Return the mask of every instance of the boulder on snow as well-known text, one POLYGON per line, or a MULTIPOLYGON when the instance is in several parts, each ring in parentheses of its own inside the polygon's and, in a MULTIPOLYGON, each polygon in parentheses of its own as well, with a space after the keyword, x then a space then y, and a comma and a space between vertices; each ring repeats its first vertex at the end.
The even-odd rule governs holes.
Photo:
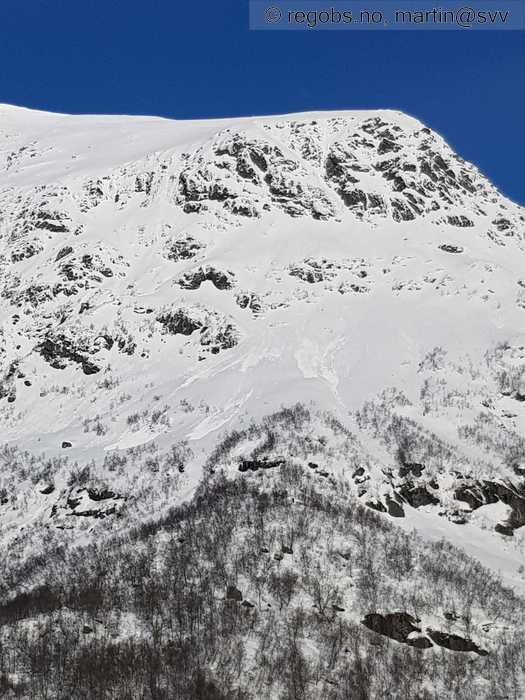
POLYGON ((463 252, 464 249, 460 246, 458 246, 450 244, 440 244, 439 249, 445 252, 458 254, 463 252))
POLYGON ((458 635, 439 631, 427 628, 427 634, 437 645, 456 652, 474 652, 483 656, 489 655, 487 651, 480 648, 470 639, 466 639, 458 635))
POLYGON ((242 593, 237 587, 233 585, 228 585, 226 593, 226 599, 235 601, 239 602, 242 601, 243 597, 242 593))
POLYGON ((386 500, 386 504, 388 509, 388 514, 392 516, 397 518, 405 516, 404 510, 402 506, 393 499, 387 496, 386 500))
POLYGON ((418 648, 429 648, 433 645, 427 638, 421 635, 421 629, 416 625, 420 621, 411 615, 405 612, 385 613, 387 614, 371 613, 366 615, 362 622, 370 630, 399 642, 418 648))

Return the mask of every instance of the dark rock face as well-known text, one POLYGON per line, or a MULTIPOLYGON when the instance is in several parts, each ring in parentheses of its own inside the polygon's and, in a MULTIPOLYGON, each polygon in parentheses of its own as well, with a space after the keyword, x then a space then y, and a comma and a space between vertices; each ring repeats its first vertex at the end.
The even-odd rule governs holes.
POLYGON ((502 523, 497 523, 494 528, 497 533, 510 537, 514 536, 514 531, 511 527, 500 524, 502 523))
POLYGON ((419 636, 421 637, 416 637, 408 640, 407 644, 415 648, 420 649, 427 649, 432 647, 432 643, 428 638, 424 636, 419 636))
POLYGON ((473 511, 484 505, 500 501, 511 507, 511 513, 506 523, 501 523, 496 526, 498 533, 510 536, 512 531, 525 525, 525 483, 520 485, 486 481, 477 481, 472 483, 462 484, 454 490, 454 498, 468 504, 473 511))
POLYGON ((225 202, 224 208, 228 211, 235 215, 240 216, 251 218, 256 218, 260 216, 259 211, 251 204, 247 201, 233 199, 225 202))
POLYGON ((182 335, 189 336, 199 329, 198 343, 207 351, 216 354, 222 350, 234 347, 238 342, 238 332, 234 325, 218 313, 197 308, 180 308, 173 311, 165 311, 158 316, 156 320, 163 326, 164 332, 173 335, 182 335))
POLYGON ((68 441, 63 441, 61 445, 61 446, 63 449, 72 447, 72 443, 68 441))
POLYGON ((262 459, 264 460, 243 460, 239 466, 239 471, 242 472, 252 471, 255 472, 260 469, 264 469, 277 468, 284 464, 284 460, 275 460, 271 461, 262 459))
POLYGON ((54 261, 58 261, 65 257, 73 252, 73 248, 70 246, 66 246, 62 248, 61 248, 57 255, 54 261))
POLYGON ((223 272, 210 266, 206 266, 187 273, 179 280, 179 285, 184 288, 193 290, 198 289, 203 282, 208 281, 212 282, 217 289, 222 290, 227 290, 232 288, 234 284, 234 275, 231 271, 223 272))
POLYGON ((209 334, 203 333, 200 338, 200 344, 207 349, 213 354, 218 354, 221 350, 233 348, 238 342, 238 334, 236 328, 230 323, 226 323, 220 327, 220 328, 209 334))
POLYGON ((59 336, 54 339, 50 338, 45 339, 37 348, 42 357, 55 369, 65 369, 67 360, 81 365, 84 374, 88 375, 97 373, 101 370, 96 364, 74 346, 72 341, 62 336, 59 336))
POLYGON ((398 490, 403 499, 409 503, 412 507, 417 508, 429 505, 438 505, 440 500, 430 493, 424 485, 415 485, 411 482, 408 483, 400 487, 398 490))
POLYGON ((399 503, 388 496, 386 498, 386 503, 389 515, 393 517, 404 517, 405 515, 403 508, 399 503))
POLYGON ((376 193, 366 193, 362 190, 358 189, 349 190, 345 189, 339 193, 345 205, 355 213, 360 219, 365 211, 369 211, 374 214, 381 214, 386 215, 387 208, 386 203, 382 196, 376 193))
POLYGON ((69 218, 65 214, 58 212, 52 212, 41 209, 37 211, 35 223, 34 224, 35 228, 45 230, 51 233, 67 233, 69 230, 65 223, 69 223, 69 218))
POLYGON ((473 227, 474 223, 467 217, 463 215, 459 216, 447 216, 447 222, 451 225, 459 227, 473 227))
POLYGON ((97 502, 109 499, 116 498, 116 493, 110 490, 106 489, 100 489, 88 488, 87 491, 90 499, 97 502))
POLYGON ((313 186, 308 180, 308 174, 300 159, 287 152, 286 157, 279 147, 265 140, 254 139, 251 135, 241 132, 232 134, 228 129, 218 135, 211 153, 200 148, 192 154, 179 177, 177 203, 182 205, 185 211, 196 211, 195 206, 205 202, 220 203, 227 212, 236 216, 259 217, 271 202, 292 217, 309 215, 316 219, 327 219, 333 215, 331 203, 321 188, 313 186), (264 205, 259 204, 266 199, 264 205))
POLYGON ((455 499, 467 503, 473 511, 476 509, 487 503, 493 503, 497 502, 497 498, 490 494, 487 496, 481 491, 476 483, 472 484, 464 484, 455 489, 454 496, 455 499))
POLYGON ((191 259, 197 256, 199 252, 205 248, 205 245, 189 235, 171 242, 167 247, 165 255, 170 260, 176 262, 191 259))
POLYGON ((19 243, 11 253, 11 260, 14 264, 22 260, 30 258, 42 252, 43 246, 40 241, 36 240, 29 241, 25 240, 19 243))
POLYGON ((503 232, 508 232, 512 231, 514 227, 511 222, 507 219, 503 217, 499 217, 492 221, 492 223, 498 231, 503 232))
POLYGON ((425 469, 425 465, 418 463, 403 463, 398 472, 400 477, 403 478, 410 474, 416 477, 421 477, 423 472, 425 469))
POLYGON ((409 639, 409 635, 416 633, 421 634, 421 629, 416 625, 419 621, 409 614, 404 612, 398 612, 383 614, 375 613, 367 614, 362 622, 368 629, 399 642, 418 648, 423 649, 432 647, 432 643, 428 639, 423 636, 419 636, 409 639))
POLYGON ((119 512, 118 508, 120 500, 125 501, 126 497, 100 487, 81 487, 69 492, 64 502, 57 501, 52 507, 51 512, 51 517, 60 521, 55 525, 59 528, 67 527, 64 521, 73 518, 88 518, 96 520, 102 520, 111 516, 119 517, 119 512), (94 503, 89 503, 86 499, 86 493, 90 501, 97 502, 97 508, 94 503))
POLYGON ((368 629, 399 642, 421 649, 427 649, 433 646, 432 642, 453 652, 474 652, 485 657, 489 653, 479 647, 472 640, 464 638, 458 635, 427 628, 426 633, 429 638, 423 635, 421 629, 417 625, 420 621, 405 612, 383 614, 373 613, 366 615, 362 622, 368 629), (409 637, 416 632, 417 636, 409 637))
POLYGON ((457 635, 438 631, 429 628, 426 630, 428 635, 437 645, 455 652, 474 652, 483 656, 489 655, 487 651, 480 648, 471 640, 462 637, 457 635))
POLYGON ((114 277, 120 267, 119 275, 123 274, 122 269, 128 266, 123 257, 103 246, 98 246, 95 250, 75 255, 71 246, 66 246, 59 251, 56 257, 56 261, 60 262, 57 273, 60 281, 53 285, 51 290, 54 298, 60 295, 68 297, 79 294, 82 290, 90 288, 95 284, 99 285, 106 279, 114 277))
POLYGON ((182 309, 179 309, 173 312, 167 312, 160 315, 157 319, 164 327, 167 332, 173 335, 181 334, 188 336, 203 326, 203 323, 199 320, 192 318, 187 312, 182 309))
POLYGON ((383 513, 387 512, 387 510, 381 501, 377 500, 379 501, 367 501, 365 505, 370 508, 379 512, 383 512, 383 513))
POLYGON ((226 600, 232 600, 236 602, 240 602, 244 599, 241 591, 233 585, 228 585, 226 593, 226 600))
POLYGON ((116 511, 116 506, 112 506, 106 510, 96 509, 91 509, 80 511, 74 509, 69 515, 79 517, 88 517, 98 519, 103 519, 111 515, 115 515, 116 511))
POLYGON ((383 138, 380 142, 378 148, 378 155, 382 155, 389 152, 395 152, 400 150, 401 146, 392 140, 387 138, 383 138))
POLYGON ((411 221, 416 218, 414 213, 411 209, 406 203, 399 199, 393 199, 391 203, 392 209, 392 217, 396 222, 411 221))

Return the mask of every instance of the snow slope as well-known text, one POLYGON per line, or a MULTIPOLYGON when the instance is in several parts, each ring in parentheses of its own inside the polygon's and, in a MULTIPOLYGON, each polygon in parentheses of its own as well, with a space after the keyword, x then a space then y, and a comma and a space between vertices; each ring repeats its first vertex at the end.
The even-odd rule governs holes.
MULTIPOLYGON (((452 152, 443 139, 412 118, 394 111, 326 112, 252 118, 181 122, 149 117, 55 115, 2 105, 0 109, 0 415, 3 443, 0 524, 3 540, 29 553, 40 526, 71 530, 74 537, 111 527, 123 504, 134 517, 144 517, 190 495, 206 469, 222 467, 235 473, 244 459, 253 459, 253 434, 210 463, 209 455, 228 431, 244 429, 284 405, 306 404, 316 417, 308 429, 335 446, 321 466, 332 476, 348 478, 361 501, 419 530, 468 544, 463 528, 477 532, 471 553, 500 572, 510 584, 524 591, 522 527, 525 523, 525 212, 498 192, 477 169, 452 152), (188 455, 189 463, 171 482, 159 465, 175 443, 188 455), (356 436, 351 458, 336 449, 338 433, 325 425, 327 411, 356 436), (71 475, 92 465, 80 487, 71 475), (480 515, 498 503, 489 525, 480 515)), ((267 460, 289 448, 279 442, 256 452, 267 460)))

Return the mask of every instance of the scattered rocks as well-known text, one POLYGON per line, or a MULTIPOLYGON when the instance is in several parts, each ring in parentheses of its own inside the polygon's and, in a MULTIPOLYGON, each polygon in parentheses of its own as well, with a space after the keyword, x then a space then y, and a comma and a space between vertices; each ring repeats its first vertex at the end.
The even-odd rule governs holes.
POLYGON ((188 336, 203 327, 204 323, 200 319, 192 317, 189 312, 183 309, 178 309, 172 312, 166 312, 161 314, 157 317, 157 321, 162 324, 166 331, 172 335, 176 335, 180 334, 188 336))
POLYGON ((308 258, 301 262, 289 266, 289 274, 300 279, 305 282, 312 284, 333 279, 337 273, 337 268, 333 262, 324 258, 317 260, 312 258, 308 258))
POLYGON ((514 228, 513 224, 505 217, 498 217, 491 222, 496 228, 500 232, 512 232, 514 228))
POLYGON ((67 361, 73 362, 81 366, 84 374, 88 375, 98 373, 100 369, 92 360, 87 357, 86 353, 77 348, 72 340, 63 335, 58 335, 54 337, 48 337, 41 343, 36 348, 42 357, 55 369, 64 369, 67 365, 67 361))
POLYGON ((425 469, 425 465, 418 463, 403 463, 403 465, 399 468, 398 472, 400 477, 403 478, 410 474, 416 477, 421 477, 423 472, 425 469))
POLYGON ((190 336, 196 331, 200 331, 198 341, 201 346, 213 354, 217 354, 222 350, 232 348, 238 343, 239 333, 233 324, 228 318, 221 314, 198 306, 192 307, 182 307, 172 310, 164 310, 155 318, 163 327, 164 332, 173 335, 181 335, 190 336))
POLYGON ((255 315, 259 314, 262 310, 262 302, 258 294, 247 292, 241 292, 236 295, 236 302, 238 306, 242 309, 249 309, 255 315))
POLYGON ((166 249, 165 255, 167 259, 176 262, 191 259, 197 256, 200 251, 204 250, 206 246, 191 236, 189 235, 171 241, 166 245, 166 249))
MULTIPOLYGON (((472 652, 485 657, 489 653, 482 649, 470 639, 466 639, 456 634, 435 630, 431 628, 426 629, 426 637, 422 632, 421 628, 417 626, 420 621, 409 614, 404 612, 382 614, 376 613, 367 614, 361 623, 371 630, 399 642, 421 649, 427 649, 433 647, 432 642, 439 646, 454 652, 472 652)), ((451 621, 455 621, 459 618, 453 613, 445 613, 445 617, 451 621)))

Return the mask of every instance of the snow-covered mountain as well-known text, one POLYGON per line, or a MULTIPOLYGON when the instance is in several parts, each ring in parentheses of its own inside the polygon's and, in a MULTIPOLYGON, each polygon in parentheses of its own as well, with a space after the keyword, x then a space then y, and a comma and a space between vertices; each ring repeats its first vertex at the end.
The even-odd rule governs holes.
MULTIPOLYGON (((269 117, 180 122, 148 117, 54 115, 3 105, 0 110, 0 414, 3 448, 0 459, 0 538, 8 561, 25 561, 56 541, 71 547, 105 537, 163 514, 224 474, 277 480, 281 466, 298 468, 326 494, 343 495, 409 532, 414 526, 425 540, 448 539, 500 576, 518 593, 524 592, 525 458, 525 211, 501 195, 474 166, 463 161, 442 139, 415 119, 394 111, 325 112, 269 117)), ((20 583, 11 582, 4 592, 11 595, 20 583)))

